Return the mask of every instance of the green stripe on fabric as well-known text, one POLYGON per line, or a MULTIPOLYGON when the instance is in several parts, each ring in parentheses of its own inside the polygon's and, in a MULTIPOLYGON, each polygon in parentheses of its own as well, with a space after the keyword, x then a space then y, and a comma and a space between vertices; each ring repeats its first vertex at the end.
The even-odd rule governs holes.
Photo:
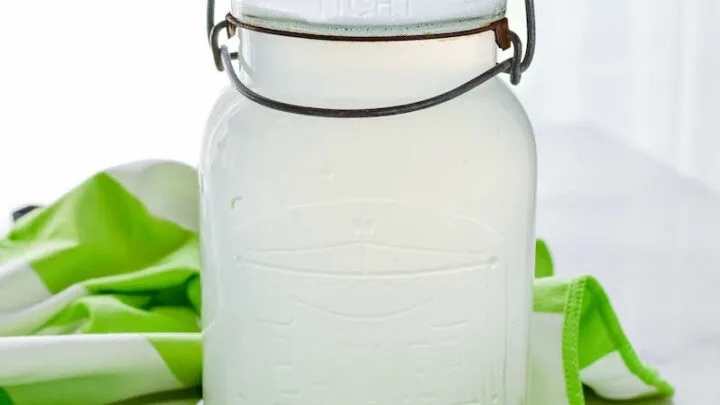
MULTIPOLYGON (((629 342, 623 330, 606 294, 597 280, 590 276, 582 276, 569 281, 565 280, 567 293, 564 295, 566 303, 565 312, 565 322, 562 343, 566 385, 570 405, 585 405, 583 389, 579 376, 580 370, 611 353, 618 350, 628 370, 646 384, 656 388, 657 392, 644 395, 648 397, 660 395, 668 396, 673 394, 674 390, 672 386, 661 378, 656 371, 641 362, 629 342)), ((536 292, 541 291, 540 300, 551 302, 547 307, 555 307, 558 301, 549 297, 561 290, 560 280, 549 279, 544 288, 537 288, 539 284, 543 284, 543 280, 536 281, 536 292), (543 294, 548 296, 543 298, 543 294)))
POLYGON ((193 405, 197 405, 200 400, 202 399, 197 389, 187 389, 189 390, 175 392, 154 394, 152 395, 146 396, 112 404, 115 405, 193 405))
POLYGON ((656 370, 641 362, 621 326, 618 318, 612 307, 610 300, 598 281, 592 276, 581 277, 585 281, 586 297, 586 302, 583 307, 583 319, 580 326, 580 363, 582 368, 612 352, 618 350, 628 369, 647 385, 655 387, 659 392, 645 395, 649 397, 659 394, 666 396, 674 395, 674 387, 662 379, 656 370))
POLYGON ((193 279, 199 276, 200 261, 199 254, 199 242, 197 236, 191 236, 167 255, 158 256, 155 262, 150 264, 147 268, 130 273, 120 274, 86 281, 82 284, 92 293, 131 293, 158 290, 174 286, 184 291, 188 283, 193 279))
POLYGON ((152 306, 148 305, 153 301, 153 296, 105 295, 82 298, 71 305, 37 333, 42 334, 44 330, 53 330, 63 325, 72 325, 80 323, 80 332, 87 334, 173 332, 185 333, 192 332, 199 332, 197 315, 192 309, 180 306, 152 306))
POLYGON ((611 330, 611 326, 606 314, 608 311, 612 312, 612 308, 605 308, 606 303, 599 299, 597 288, 592 288, 594 280, 587 280, 586 283, 587 292, 582 311, 583 315, 580 321, 580 341, 583 349, 579 354, 579 362, 580 370, 620 348, 616 345, 616 341, 611 330))
POLYGON ((551 253, 546 243, 541 240, 537 240, 536 245, 535 275, 535 279, 550 277, 554 275, 554 267, 551 253))
POLYGON ((148 266, 159 257, 168 255, 191 238, 194 234, 170 222, 158 218, 151 214, 144 205, 109 175, 102 173, 93 177, 29 220, 17 225, 3 244, 3 248, 9 256, 9 251, 22 252, 24 256, 33 258, 31 264, 51 292, 57 293, 77 283, 90 279, 130 273, 148 266), (41 246, 44 250, 38 254, 36 246, 41 246))
POLYGON ((567 291, 566 300, 565 323, 564 325, 562 347, 566 387, 569 405, 585 405, 583 386, 579 376, 579 339, 580 337, 579 330, 585 292, 585 284, 586 282, 584 278, 578 278, 570 283, 567 291))
POLYGON ((187 296, 197 314, 200 314, 202 309, 201 300, 201 280, 199 276, 189 282, 187 286, 187 296))
POLYGON ((4 389, 0 388, 0 405, 13 405, 13 401, 12 401, 7 393, 4 389))
POLYGON ((163 359, 170 370, 181 383, 186 387, 195 387, 200 385, 202 381, 202 340, 201 336, 198 332, 197 334, 177 334, 173 335, 167 334, 148 335, 147 338, 163 359))
POLYGON ((569 278, 554 277, 552 278, 546 278, 535 280, 534 284, 533 311, 537 313, 552 313, 561 314, 565 312, 567 296, 568 290, 573 279, 569 278))

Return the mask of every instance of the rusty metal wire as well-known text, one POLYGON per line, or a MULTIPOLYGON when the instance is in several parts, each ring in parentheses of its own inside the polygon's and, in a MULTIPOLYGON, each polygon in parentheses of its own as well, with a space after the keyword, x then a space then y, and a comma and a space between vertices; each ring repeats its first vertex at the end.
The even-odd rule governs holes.
POLYGON ((534 0, 526 0, 527 46, 523 57, 522 41, 518 35, 507 28, 506 20, 497 24, 475 30, 446 34, 442 34, 443 37, 451 36, 470 35, 493 29, 499 46, 505 48, 503 34, 508 36, 513 49, 513 56, 501 62, 467 82, 449 91, 430 98, 406 104, 378 108, 358 109, 341 109, 319 108, 285 103, 262 96, 246 86, 239 78, 233 67, 232 60, 239 58, 238 53, 231 53, 226 45, 219 45, 220 32, 226 31, 229 37, 233 36, 238 28, 252 29, 275 35, 288 35, 316 40, 351 41, 389 41, 431 39, 438 35, 382 37, 349 37, 294 33, 287 33, 259 27, 248 26, 230 15, 223 21, 215 24, 215 0, 208 0, 207 17, 207 32, 216 68, 220 71, 225 71, 234 88, 250 100, 269 108, 290 113, 331 118, 355 118, 382 117, 409 113, 436 106, 463 95, 501 73, 509 74, 511 83, 516 86, 520 81, 523 74, 530 66, 535 53, 536 31, 534 5, 534 0))

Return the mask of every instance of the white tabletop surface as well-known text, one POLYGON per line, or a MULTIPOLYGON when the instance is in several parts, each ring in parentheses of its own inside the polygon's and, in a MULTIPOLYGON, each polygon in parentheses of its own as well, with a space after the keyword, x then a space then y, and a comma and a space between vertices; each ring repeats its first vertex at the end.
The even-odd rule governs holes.
MULTIPOLYGON (((538 125, 539 172, 538 236, 546 239, 554 253, 557 273, 561 275, 590 274, 596 276, 606 289, 624 328, 642 360, 656 367, 678 389, 673 399, 641 401, 635 403, 650 405, 720 405, 720 237, 720 197, 612 139, 582 128, 562 128, 538 125)), ((605 404, 600 399, 590 399, 590 404, 605 404)))
MULTIPOLYGON (((632 402, 645 405, 720 405, 720 237, 720 196, 658 164, 613 139, 587 129, 537 125, 539 157, 538 235, 548 242, 554 255, 558 275, 593 274, 604 285, 627 334, 642 359, 656 367, 664 377, 677 387, 675 398, 632 402)), ((22 196, 10 196, 14 206, 23 205, 22 196)), ((603 400, 590 398, 589 405, 606 404, 603 400)))

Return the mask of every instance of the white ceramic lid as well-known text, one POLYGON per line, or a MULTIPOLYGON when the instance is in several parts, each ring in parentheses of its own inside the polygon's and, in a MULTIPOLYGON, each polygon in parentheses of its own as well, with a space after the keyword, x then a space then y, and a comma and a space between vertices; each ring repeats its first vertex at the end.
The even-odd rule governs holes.
POLYGON ((452 32, 476 28, 501 18, 505 12, 507 0, 233 0, 233 14, 244 22, 269 28, 291 31, 337 35, 359 35, 376 36, 410 34, 452 32))

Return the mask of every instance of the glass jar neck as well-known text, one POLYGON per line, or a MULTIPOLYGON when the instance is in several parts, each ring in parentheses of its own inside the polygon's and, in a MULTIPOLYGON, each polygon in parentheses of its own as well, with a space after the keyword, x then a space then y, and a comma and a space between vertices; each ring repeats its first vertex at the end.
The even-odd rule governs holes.
POLYGON ((329 108, 370 108, 410 102, 434 96, 458 86, 493 66, 497 58, 497 48, 493 32, 441 39, 408 41, 375 42, 324 41, 289 37, 242 30, 243 80, 259 93, 283 102, 329 108))

